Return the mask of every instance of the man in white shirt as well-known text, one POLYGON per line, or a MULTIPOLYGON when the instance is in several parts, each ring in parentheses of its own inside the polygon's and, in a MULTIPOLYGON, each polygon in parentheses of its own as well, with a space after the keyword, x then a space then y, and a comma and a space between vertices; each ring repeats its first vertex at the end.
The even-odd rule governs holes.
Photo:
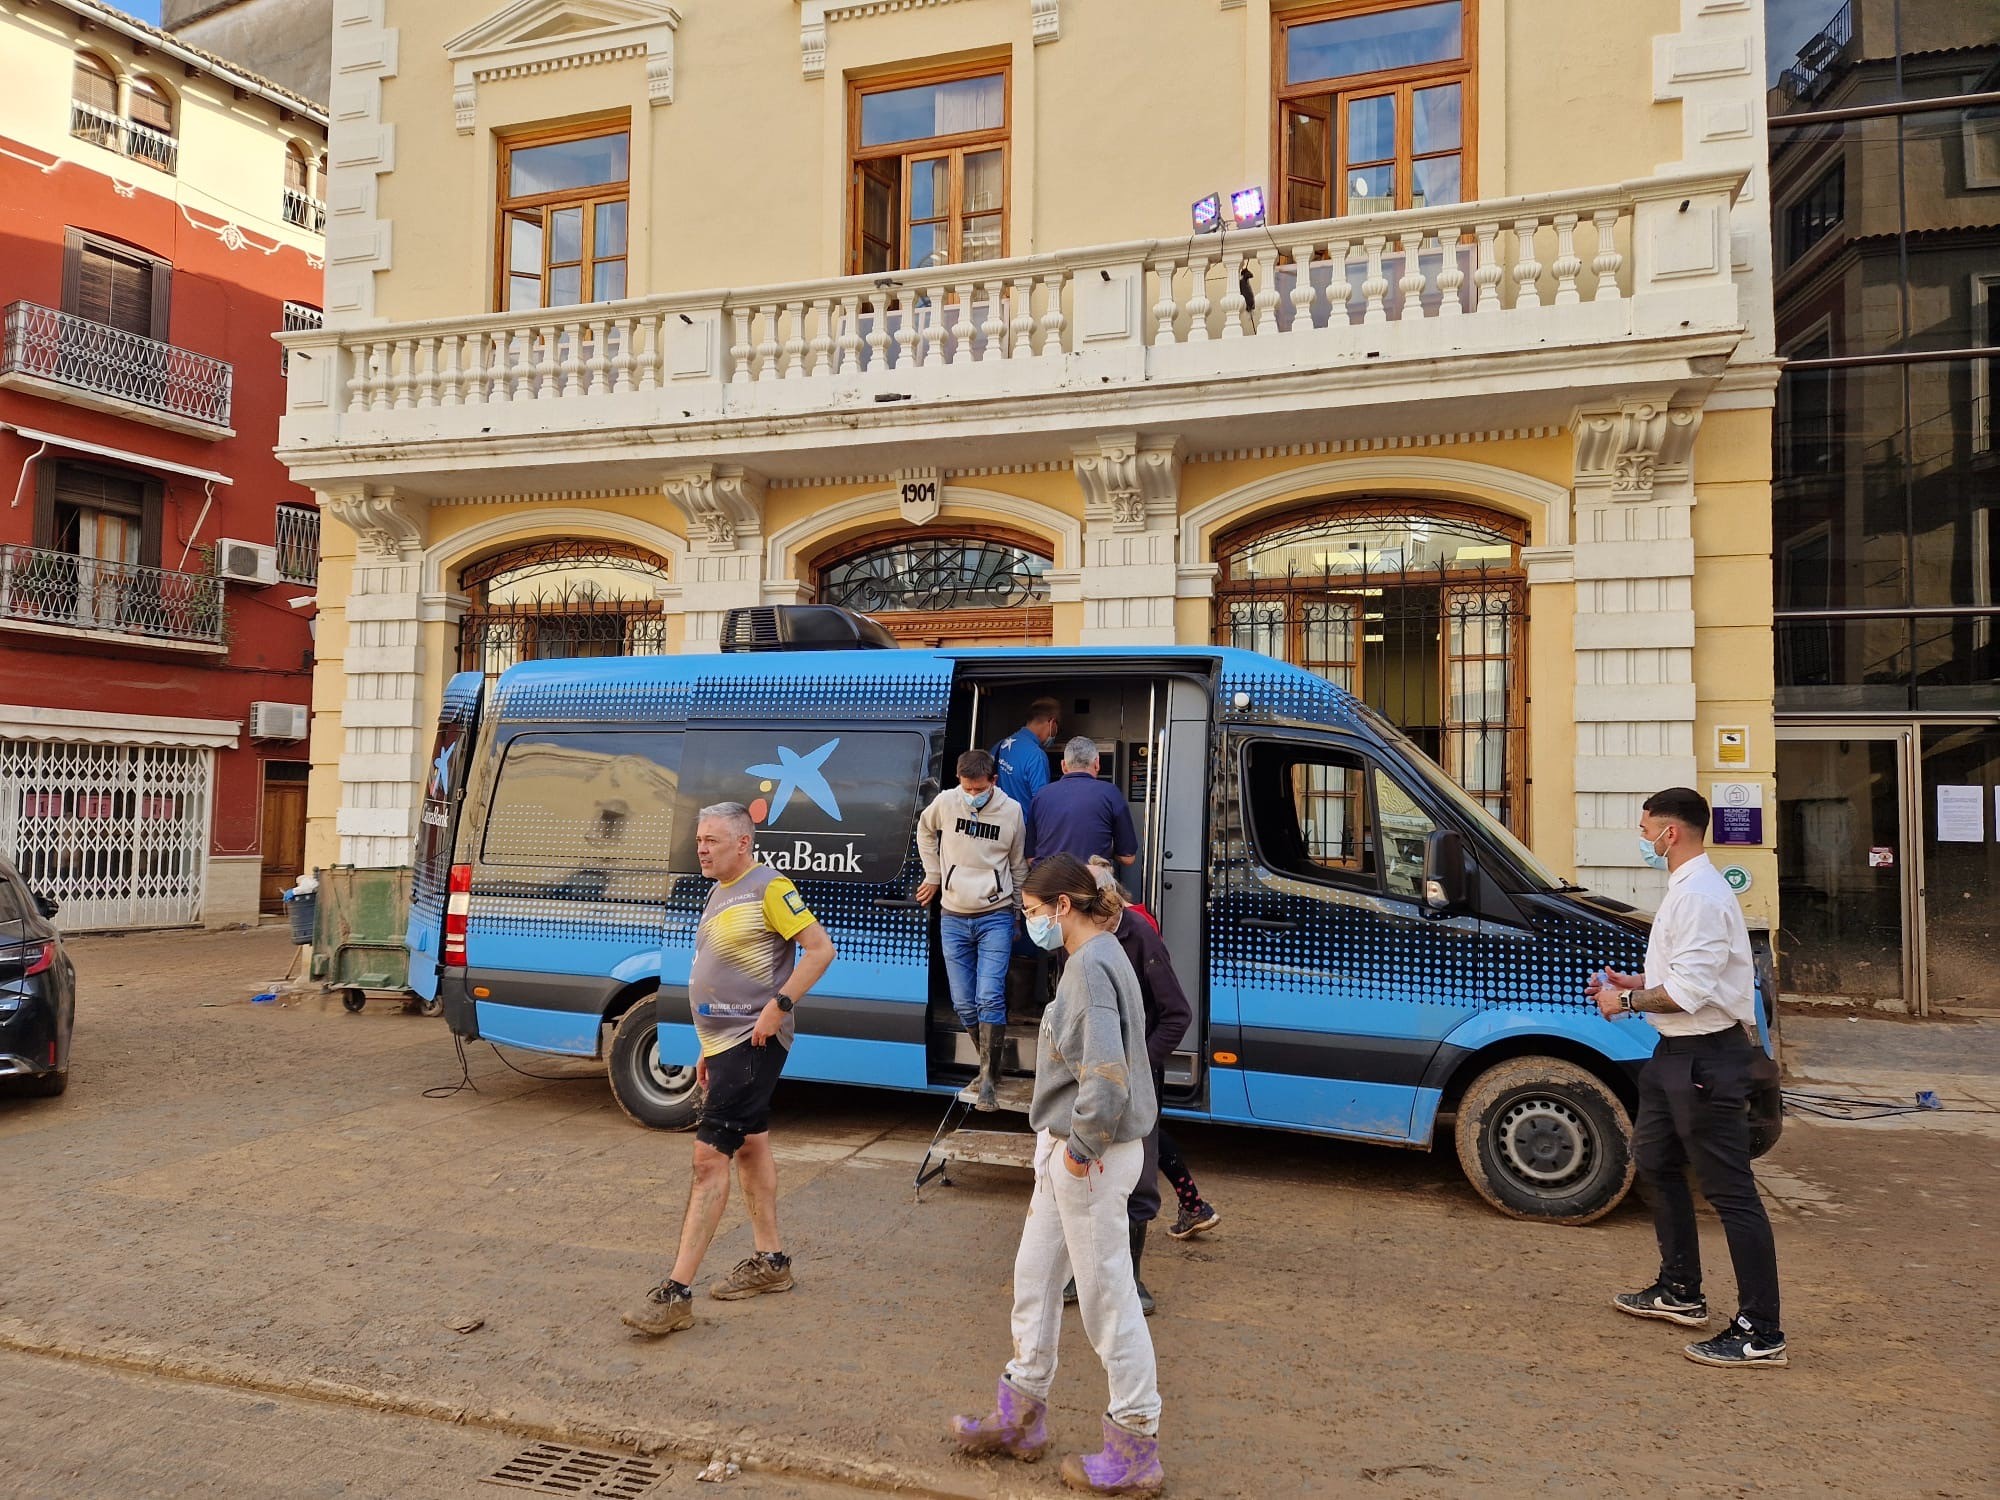
POLYGON ((1639 1107, 1633 1130, 1634 1158, 1653 1213, 1661 1257, 1659 1276, 1645 1291, 1615 1295, 1613 1305, 1627 1314, 1696 1327, 1707 1325, 1695 1215, 1685 1171, 1692 1162, 1702 1190, 1723 1225, 1738 1285, 1739 1313, 1721 1336, 1686 1346, 1684 1353, 1696 1362, 1727 1367, 1787 1365, 1773 1234, 1751 1170, 1749 1104, 1756 1058, 1753 964, 1747 930, 1735 895, 1703 851, 1711 809, 1693 789, 1671 787, 1646 801, 1640 824, 1640 853, 1648 865, 1670 871, 1666 895, 1653 921, 1643 977, 1604 970, 1593 982, 1592 996, 1605 1018, 1641 1014, 1661 1035, 1641 1074, 1639 1107))

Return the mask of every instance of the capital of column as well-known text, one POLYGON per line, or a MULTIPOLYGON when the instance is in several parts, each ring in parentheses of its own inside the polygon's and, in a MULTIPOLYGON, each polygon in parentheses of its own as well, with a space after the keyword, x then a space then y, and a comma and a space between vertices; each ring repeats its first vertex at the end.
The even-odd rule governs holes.
POLYGON ((360 553, 388 561, 411 562, 423 548, 427 518, 427 502, 389 487, 369 485, 319 493, 321 506, 355 534, 360 553))
POLYGON ((1173 520, 1177 515, 1182 463, 1181 440, 1176 436, 1146 436, 1130 432, 1099 435, 1093 442, 1074 447, 1074 472, 1084 491, 1086 520, 1093 526, 1108 526, 1115 531, 1142 531, 1173 520))
POLYGON ((739 466, 709 464, 672 473, 662 478, 662 492, 684 515, 697 546, 708 551, 733 551, 751 546, 762 530, 765 480, 739 466))
POLYGON ((1570 423, 1575 442, 1574 481, 1580 497, 1617 501, 1650 501, 1658 484, 1690 480, 1692 449, 1704 412, 1699 402, 1650 397, 1621 402, 1617 407, 1579 411, 1570 423))

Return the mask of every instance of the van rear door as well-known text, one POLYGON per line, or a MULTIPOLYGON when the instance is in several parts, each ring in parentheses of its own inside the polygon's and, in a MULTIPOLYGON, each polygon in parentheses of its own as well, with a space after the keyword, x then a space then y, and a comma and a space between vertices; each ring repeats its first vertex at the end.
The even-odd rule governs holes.
POLYGON ((437 967, 450 868, 463 792, 481 715, 485 680, 482 672, 464 672, 451 677, 445 690, 417 829, 410 916, 405 940, 410 957, 408 987, 426 1000, 436 997, 438 985, 437 967))

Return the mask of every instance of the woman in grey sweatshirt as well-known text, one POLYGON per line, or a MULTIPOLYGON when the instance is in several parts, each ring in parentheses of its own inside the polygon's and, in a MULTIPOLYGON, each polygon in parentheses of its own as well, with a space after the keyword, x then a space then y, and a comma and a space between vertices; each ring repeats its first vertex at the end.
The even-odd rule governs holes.
POLYGON ((1032 940, 1068 953, 1061 981, 1041 1023, 1031 1121, 1037 1132, 1035 1187, 1016 1261, 1012 1329, 1016 1354, 1000 1379, 995 1411, 985 1417, 959 1416, 951 1424, 960 1447, 969 1452, 1001 1452, 1032 1461, 1047 1448, 1046 1403, 1056 1367, 1065 1278, 1074 1273, 1085 1330, 1105 1369, 1110 1387, 1101 1452, 1064 1459, 1063 1476, 1074 1487, 1104 1493, 1153 1493, 1163 1485, 1157 1438, 1160 1406, 1154 1352, 1140 1304, 1131 1261, 1126 1201, 1142 1169, 1143 1142, 1158 1116, 1138 980, 1117 939, 1104 929, 1109 903, 1086 866, 1061 853, 1035 864, 1023 886, 1023 910, 1032 940))

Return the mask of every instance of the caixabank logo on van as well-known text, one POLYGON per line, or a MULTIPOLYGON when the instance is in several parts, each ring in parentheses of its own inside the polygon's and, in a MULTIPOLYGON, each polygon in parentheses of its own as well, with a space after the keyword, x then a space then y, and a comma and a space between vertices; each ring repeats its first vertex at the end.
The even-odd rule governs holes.
POLYGON ((796 731, 693 730, 688 734, 674 838, 674 870, 694 870, 694 827, 700 807, 728 801, 747 805, 757 826, 754 848, 758 859, 796 878, 885 883, 896 879, 907 857, 927 748, 924 736, 910 732, 811 730, 796 731))

